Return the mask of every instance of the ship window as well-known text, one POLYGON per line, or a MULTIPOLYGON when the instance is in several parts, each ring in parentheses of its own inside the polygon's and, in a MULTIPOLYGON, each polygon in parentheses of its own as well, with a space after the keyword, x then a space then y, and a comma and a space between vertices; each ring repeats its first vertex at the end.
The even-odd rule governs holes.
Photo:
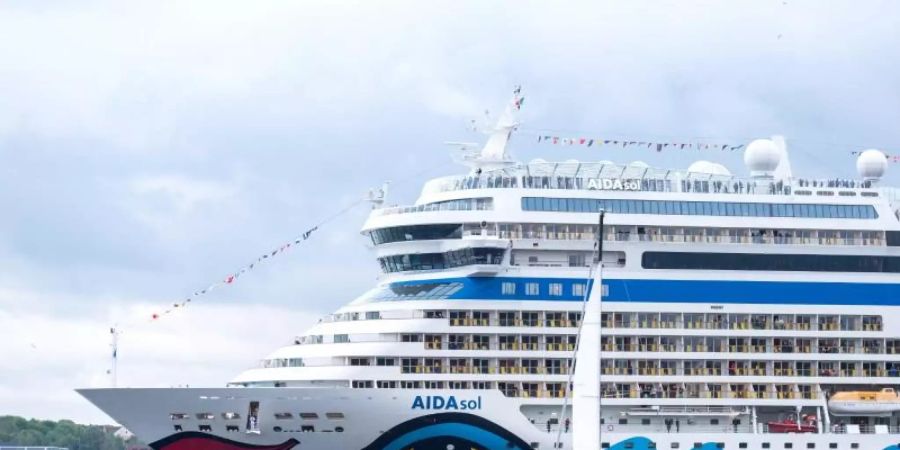
POLYGON ((711 419, 710 421, 710 425, 719 425, 719 419, 711 419))
POLYGON ((330 412, 326 413, 326 418, 330 420, 340 420, 344 419, 344 414, 340 412, 330 412))
POLYGON ((574 283, 572 286, 572 295, 576 297, 583 297, 585 292, 585 284, 581 283, 574 283))
POLYGON ((173 420, 185 420, 189 419, 189 415, 185 413, 171 413, 170 415, 170 419, 173 420))
POLYGON ((235 425, 226 425, 226 432, 237 432, 239 431, 239 427, 235 425))
POLYGON ((179 425, 177 424, 173 426, 174 430, 174 431, 179 432, 183 431, 183 429, 182 425, 179 425))
POLYGON ((851 443, 851 449, 857 449, 859 448, 859 444, 857 443, 851 443))
POLYGON ((280 412, 274 414, 275 418, 279 420, 288 420, 293 418, 293 415, 289 412, 280 412))
POLYGON ((534 296, 535 295, 539 295, 539 284, 537 283, 526 283, 525 287, 526 289, 526 295, 534 296))
POLYGON ((809 449, 815 449, 816 446, 815 443, 811 442, 808 442, 806 448, 809 449))
POLYGON ((431 225, 420 225, 393 227, 372 230, 369 234, 373 244, 378 245, 388 243, 404 241, 445 239, 460 239, 462 236, 462 224, 433 224, 431 225))
POLYGON ((301 425, 301 432, 314 432, 315 430, 314 426, 312 425, 301 425))
POLYGON ((607 442, 602 442, 601 445, 601 449, 606 449, 610 448, 610 444, 607 442))
POLYGON ((680 443, 676 442, 672 442, 670 445, 671 448, 674 449, 678 449, 680 447, 680 443))
POLYGON ((212 413, 197 413, 196 416, 198 420, 213 420, 216 416, 212 413))
POLYGON ((829 443, 829 449, 836 449, 838 448, 838 444, 833 442, 831 443, 829 443))
POLYGON ((336 334, 335 336, 334 334, 333 342, 336 343, 348 343, 349 341, 349 336, 346 334, 336 334))
POLYGON ((549 295, 554 296, 561 296, 563 295, 563 291, 562 284, 560 283, 550 283, 549 286, 549 295))
POLYGON ((787 443, 784 443, 784 448, 787 449, 791 449, 793 448, 793 444, 789 442, 785 442, 787 443))
POLYGON ((209 425, 204 425, 202 424, 198 426, 199 431, 207 432, 211 432, 212 431, 212 427, 209 425))
POLYGON ((641 422, 642 425, 650 425, 652 420, 644 418, 646 419, 642 419, 641 422))
POLYGON ((748 444, 746 442, 742 442, 740 443, 739 444, 739 449, 746 449, 748 448, 748 444))
POLYGON ((887 246, 900 246, 900 231, 887 231, 886 234, 887 246))
MULTIPOLYGON (((536 449, 539 448, 539 443, 537 442, 531 442, 530 445, 532 449, 536 449)), ((604 448, 608 448, 608 447, 608 443, 604 443, 607 445, 607 447, 604 448)))
POLYGON ((306 412, 302 412, 298 414, 300 418, 306 420, 313 420, 318 419, 318 414, 313 412, 314 413, 306 412))
POLYGON ((235 412, 224 412, 226 413, 222 413, 222 418, 225 420, 233 420, 240 419, 240 414, 235 412))
POLYGON ((503 295, 513 295, 515 294, 515 290, 516 284, 513 282, 503 282, 501 286, 501 290, 503 295))
POLYGON ((627 425, 628 423, 628 419, 622 418, 621 417, 618 421, 618 424, 621 425, 627 425))
POLYGON ((770 443, 766 442, 762 443, 762 448, 765 449, 769 449, 770 447, 770 443))

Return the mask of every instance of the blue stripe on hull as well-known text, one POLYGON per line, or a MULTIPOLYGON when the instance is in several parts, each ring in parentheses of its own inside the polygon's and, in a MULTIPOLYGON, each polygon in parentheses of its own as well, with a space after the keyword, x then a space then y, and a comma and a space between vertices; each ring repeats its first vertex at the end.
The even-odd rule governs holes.
POLYGON ((772 304, 852 305, 900 305, 900 284, 845 283, 829 282, 796 282, 696 280, 629 280, 613 279, 604 281, 609 287, 609 295, 604 301, 627 302, 717 303, 772 304))
MULTIPOLYGON (((603 280, 609 291, 603 301, 620 302, 706 303, 844 305, 900 306, 900 283, 875 283, 767 281, 709 280, 607 279, 603 280)), ((420 284, 457 282, 463 285, 462 289, 449 296, 449 300, 580 301, 583 297, 573 295, 573 284, 585 284, 585 279, 552 278, 474 277, 423 280, 391 283, 391 286, 408 286, 420 284), (527 283, 538 283, 539 295, 525 295, 527 283), (515 294, 507 295, 502 293, 503 282, 515 283, 515 294), (549 295, 551 283, 562 283, 562 295, 549 295)))

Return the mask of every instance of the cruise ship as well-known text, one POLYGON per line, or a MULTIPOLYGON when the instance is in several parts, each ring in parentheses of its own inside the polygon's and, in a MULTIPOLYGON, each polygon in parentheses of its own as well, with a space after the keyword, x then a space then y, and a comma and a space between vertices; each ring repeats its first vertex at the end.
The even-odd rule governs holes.
POLYGON ((806 179, 793 175, 783 138, 758 139, 743 147, 746 176, 734 175, 720 164, 700 160, 686 169, 653 168, 644 163, 515 161, 508 150, 521 101, 517 93, 480 148, 460 151, 460 175, 428 180, 414 204, 391 206, 379 195, 362 230, 382 271, 376 286, 325 317, 307 331, 285 330, 285 345, 219 388, 87 388, 78 392, 156 450, 315 450, 738 449, 897 450, 900 439, 900 272, 900 195, 880 183, 888 164, 883 152, 862 151, 856 163, 860 179, 806 179))

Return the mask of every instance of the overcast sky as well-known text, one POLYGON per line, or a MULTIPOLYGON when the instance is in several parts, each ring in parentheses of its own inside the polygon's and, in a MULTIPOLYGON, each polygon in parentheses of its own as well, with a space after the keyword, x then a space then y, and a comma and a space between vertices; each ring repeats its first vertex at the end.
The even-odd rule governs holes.
MULTIPOLYGON (((900 3, 893 1, 694 1, 552 2, 469 2, 155 1, 139 2, 5 0, 0 5, 0 374, 0 414, 106 423, 109 419, 73 392, 73 388, 109 386, 109 325, 130 322, 120 342, 120 386, 220 386, 328 313, 371 287, 378 269, 358 231, 368 211, 364 205, 322 228, 308 242, 186 308, 152 323, 147 318, 296 235, 387 180, 394 180, 391 203, 411 203, 426 178, 462 171, 451 163, 444 141, 484 139, 465 128, 470 120, 501 108, 516 83, 524 86, 523 132, 512 141, 513 153, 521 159, 645 160, 652 166, 683 168, 696 159, 710 159, 745 175, 739 153, 591 149, 538 144, 528 130, 564 130, 548 134, 685 142, 702 137, 737 145, 775 134, 786 135, 796 176, 854 176, 853 151, 873 147, 900 153, 900 3)), ((896 185, 899 166, 893 165, 887 178, 896 185)))

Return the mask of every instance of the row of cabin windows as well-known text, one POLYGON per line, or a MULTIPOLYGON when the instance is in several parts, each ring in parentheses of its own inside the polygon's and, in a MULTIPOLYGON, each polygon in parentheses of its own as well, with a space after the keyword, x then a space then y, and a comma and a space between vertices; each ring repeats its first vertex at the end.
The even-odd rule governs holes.
MULTIPOLYGON (((540 295, 540 283, 532 282, 526 282, 524 285, 524 294, 528 296, 533 296, 540 295)), ((548 296, 564 296, 564 289, 562 283, 547 283, 548 296)), ((515 295, 517 291, 517 283, 513 282, 501 282, 501 295, 515 295)), ((570 285, 571 296, 581 296, 585 295, 586 283, 574 283, 570 285)))
MULTIPOLYGON (((305 420, 316 420, 320 418, 320 414, 313 412, 299 412, 295 417, 305 420)), ((194 414, 197 420, 206 421, 210 421, 215 420, 217 416, 214 413, 206 412, 194 414)), ((180 421, 189 420, 192 415, 185 413, 169 413, 170 419, 174 421, 180 421)), ((241 414, 236 412, 226 412, 221 414, 222 420, 241 420, 241 414)), ((294 414, 290 412, 279 412, 273 414, 274 418, 280 420, 288 420, 294 418, 294 414)), ((341 412, 327 412, 324 417, 330 420, 342 420, 346 416, 341 412)))
POLYGON ((441 201, 412 206, 392 208, 384 210, 386 214, 425 212, 440 211, 452 211, 493 210, 493 199, 489 197, 482 197, 480 198, 469 198, 441 201))
POLYGON ((821 272, 893 273, 900 273, 900 257, 867 255, 768 254, 750 253, 673 252, 643 252, 641 263, 644 269, 728 270, 753 271, 798 271, 821 272))
MULTIPOLYGON (((286 429, 281 426, 274 426, 272 429, 273 432, 299 432, 304 433, 316 431, 314 425, 302 425, 297 429, 286 429)), ((202 424, 198 426, 198 430, 202 432, 206 432, 210 433, 213 432, 213 426, 211 425, 202 424)), ((236 425, 225 425, 225 432, 240 432, 240 427, 236 425)), ((173 427, 175 432, 184 432, 184 426, 176 423, 173 427)), ((338 426, 332 431, 340 433, 345 431, 344 427, 338 426)), ((322 430, 326 432, 331 430, 322 430)))
MULTIPOLYGON (((702 227, 660 227, 636 225, 607 226, 605 239, 623 241, 635 240, 646 241, 732 243, 813 244, 836 245, 884 245, 884 232, 871 230, 778 229, 702 227)), ((487 223, 483 227, 478 224, 435 224, 389 227, 373 230, 368 233, 374 245, 405 241, 459 239, 463 236, 463 227, 470 227, 490 236, 496 235, 504 239, 596 240, 597 225, 561 223, 487 223)), ((888 246, 900 246, 900 231, 886 231, 888 246)))
POLYGON ((648 200, 591 199, 579 198, 524 197, 520 200, 523 211, 568 212, 598 212, 602 210, 615 214, 691 215, 714 216, 761 217, 829 218, 875 219, 879 216, 872 205, 787 204, 732 202, 712 202, 648 200))
POLYGON ((419 270, 435 270, 477 264, 501 264, 504 251, 500 249, 488 248, 465 248, 443 253, 427 253, 417 254, 395 255, 377 258, 384 273, 419 270))

